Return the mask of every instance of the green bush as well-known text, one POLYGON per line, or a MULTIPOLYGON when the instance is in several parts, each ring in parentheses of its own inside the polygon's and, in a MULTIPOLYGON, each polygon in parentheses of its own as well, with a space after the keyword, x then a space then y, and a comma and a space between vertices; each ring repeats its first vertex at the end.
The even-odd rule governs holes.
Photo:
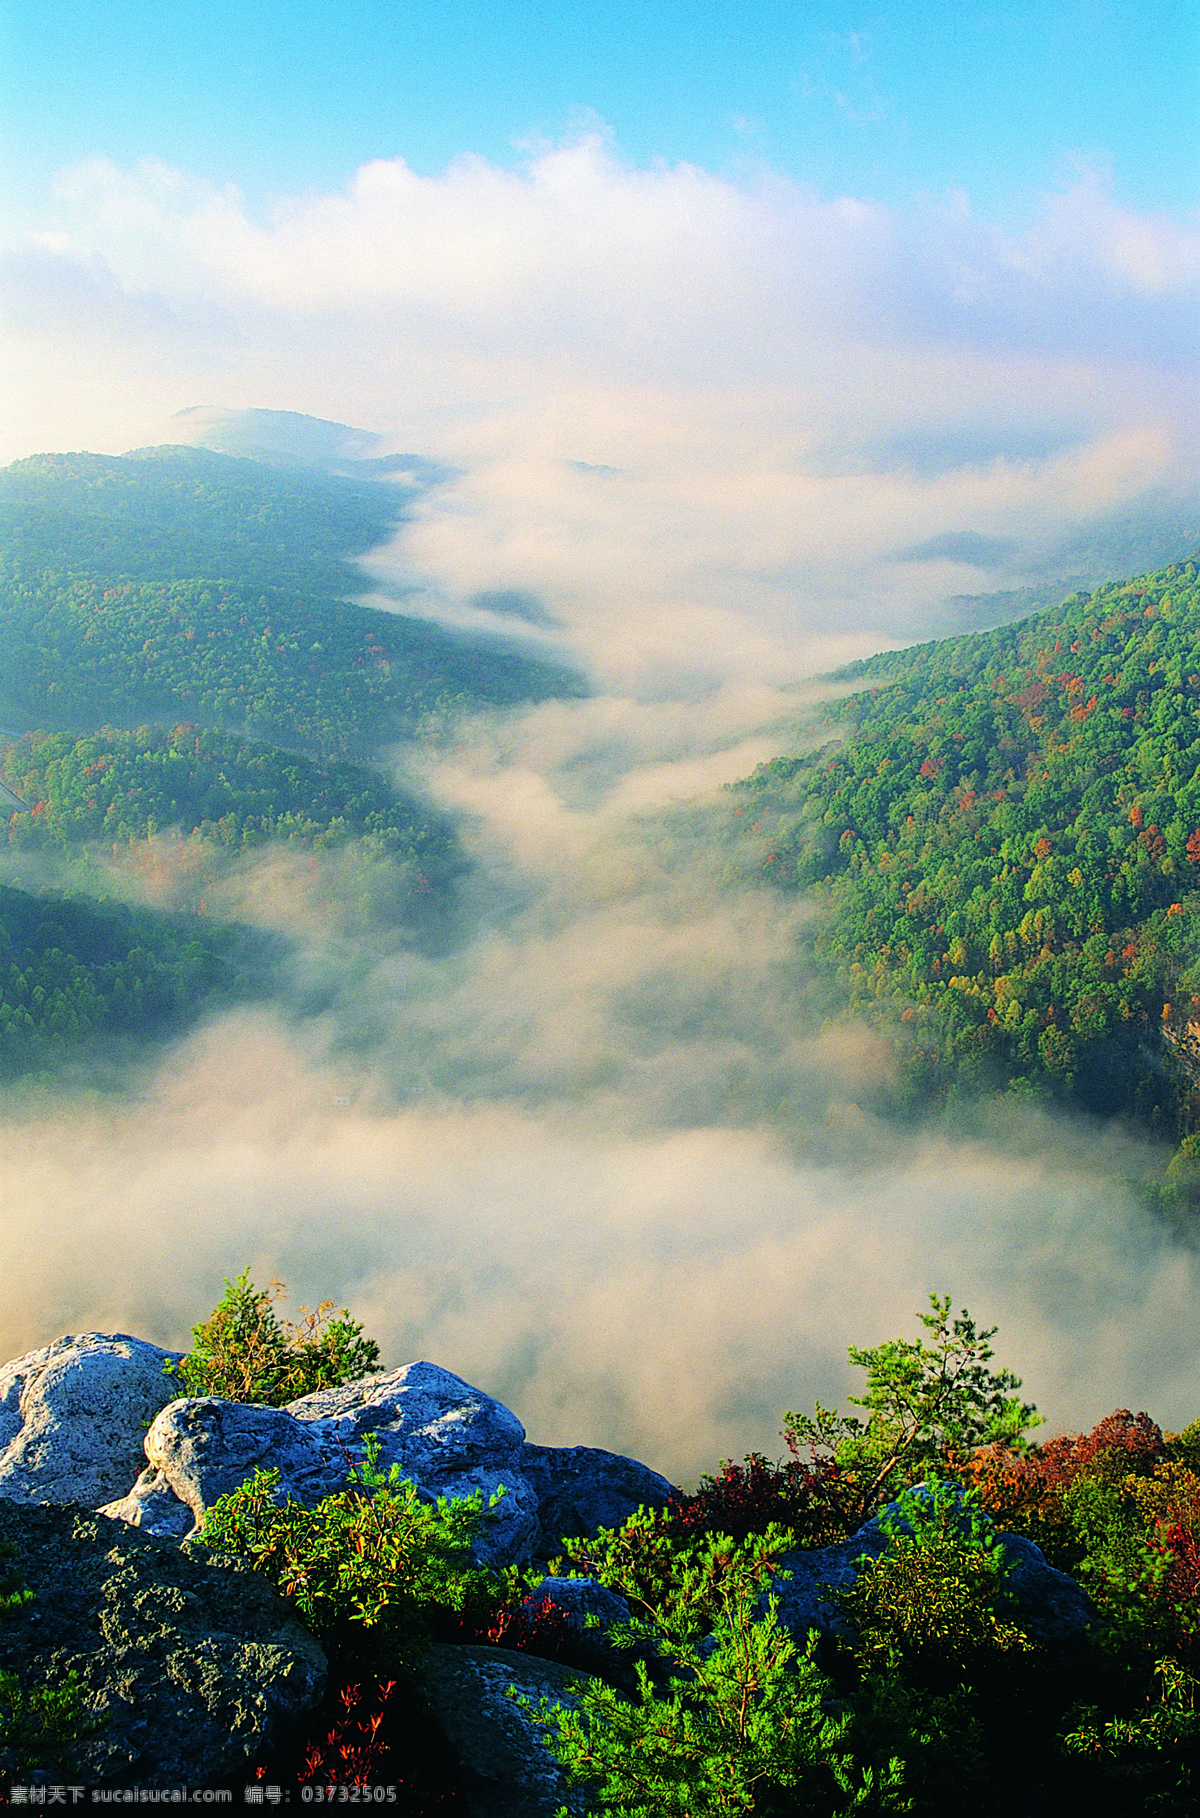
POLYGON ((286 1290, 278 1279, 261 1289, 249 1281, 249 1266, 232 1282, 226 1279, 224 1296, 207 1320, 193 1328, 193 1349, 179 1362, 164 1365, 166 1373, 179 1379, 182 1394, 282 1406, 305 1395, 347 1383, 380 1369, 378 1344, 362 1337, 362 1325, 328 1299, 312 1312, 302 1308, 299 1322, 279 1321, 272 1305, 286 1290))
POLYGON ((598 1678, 581 1683, 573 1706, 523 1701, 536 1717, 571 1785, 587 1787, 596 1811, 631 1818, 724 1818, 728 1815, 773 1812, 834 1814, 902 1810, 902 1762, 863 1763, 854 1750, 852 1713, 838 1703, 830 1681, 815 1663, 815 1635, 802 1649, 778 1622, 778 1599, 765 1592, 779 1554, 791 1544, 791 1535, 779 1526, 736 1542, 726 1535, 710 1535, 681 1547, 669 1532, 669 1514, 640 1512, 620 1529, 603 1531, 596 1541, 567 1542, 568 1555, 631 1602, 639 1614, 610 1633, 616 1646, 635 1650, 636 1693, 631 1699, 598 1678))
POLYGON ((1011 1569, 990 1519, 982 1513, 972 1495, 947 1482, 907 1490, 898 1500, 897 1513, 885 1515, 880 1522, 888 1536, 888 1547, 878 1558, 863 1560, 854 1584, 839 1594, 838 1603, 855 1630, 854 1654, 861 1670, 899 1672, 921 1687, 955 1687, 998 1656, 1032 1652, 1034 1644, 1011 1616, 1013 1600, 1004 1585, 1011 1569))
POLYGON ((1196 1811, 1200 1789, 1200 1713, 1196 1708, 1200 1682, 1176 1661, 1166 1657, 1155 1664, 1155 1686, 1136 1715, 1105 1718, 1097 1708, 1086 1706, 1076 1713, 1076 1727, 1062 1737, 1066 1756, 1092 1765, 1120 1795, 1125 1811, 1158 1811, 1182 1814, 1196 1811))
POLYGON ((56 1687, 42 1685, 26 1690, 13 1672, 0 1668, 0 1769, 10 1774, 48 1767, 65 1774, 74 1773, 77 1746, 95 1731, 105 1719, 86 1708, 82 1686, 73 1670, 67 1674, 63 1684, 56 1687))
POLYGON ((280 1500, 278 1470, 257 1470, 251 1480, 220 1499, 209 1510, 199 1539, 207 1546, 244 1557, 288 1598, 330 1652, 352 1652, 365 1667, 395 1670, 415 1668, 437 1611, 458 1611, 494 1592, 495 1577, 474 1565, 472 1546, 486 1518, 481 1492, 463 1499, 424 1502, 394 1463, 386 1474, 378 1471, 378 1439, 368 1435, 365 1462, 351 1467, 346 1488, 309 1508, 293 1499, 280 1500))

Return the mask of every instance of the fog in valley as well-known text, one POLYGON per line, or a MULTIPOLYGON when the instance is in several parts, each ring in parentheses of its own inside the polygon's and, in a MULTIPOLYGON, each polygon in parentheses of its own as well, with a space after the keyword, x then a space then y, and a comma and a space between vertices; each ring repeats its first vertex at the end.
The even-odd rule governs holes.
MULTIPOLYGON (((1130 1185, 1147 1158, 1125 1138, 1025 1113, 983 1113, 970 1130, 889 1124, 875 1109, 889 1055, 866 1029, 825 1015, 795 956, 804 904, 727 880, 729 804, 702 792, 724 770, 741 775, 758 752, 729 700, 664 708, 603 700, 542 707, 505 721, 462 727, 458 748, 424 760, 427 787, 458 815, 474 861, 452 950, 432 956, 338 912, 336 865, 315 889, 310 865, 281 858, 206 880, 207 907, 285 930, 292 944, 278 1003, 217 1018, 119 1092, 12 1105, 4 1128, 10 1227, 0 1313, 9 1355, 65 1330, 116 1327, 177 1344, 246 1261, 259 1282, 279 1273, 308 1305, 331 1294, 365 1321, 389 1363, 427 1356, 508 1400, 538 1441, 628 1449, 683 1481, 752 1446, 776 1453, 780 1413, 846 1393, 845 1345, 908 1332, 930 1290, 948 1290, 1001 1332, 1001 1351, 1057 1426, 1091 1422, 1117 1400, 1184 1422, 1200 1386, 1188 1333, 1198 1265, 1141 1211, 1130 1185)), ((170 841, 137 893, 173 903, 195 900, 196 879, 172 870, 170 841)))
POLYGON ((746 884, 755 837, 735 834, 725 784, 815 741, 823 672, 856 656, 1005 616, 982 596, 1096 580, 1185 555, 1172 539, 1195 517, 1195 413, 1177 376, 1200 265, 1194 233, 1117 206, 1100 171, 1073 171, 1024 234, 1001 234, 952 196, 908 218, 769 177, 741 187, 688 167, 629 170, 600 136, 585 136, 512 172, 467 159, 431 180, 394 161, 366 165, 342 194, 295 198, 264 223, 230 191, 161 167, 81 166, 60 185, 61 222, 16 272, 19 333, 62 354, 42 398, 20 402, 47 447, 119 448, 187 439, 336 466, 410 450, 428 465, 395 540, 363 561, 363 598, 573 663, 590 697, 475 718, 386 757, 397 778, 453 816, 471 866, 446 938, 422 943, 356 913, 351 868, 283 854, 205 870, 164 832, 140 858, 94 857, 111 888, 285 934, 274 998, 218 1017, 113 1086, 13 1092, 4 1113, 2 1355, 95 1327, 181 1344, 239 1269, 286 1278, 295 1301, 347 1303, 393 1364, 425 1356, 502 1397, 541 1443, 607 1445, 690 1483, 723 1456, 779 1451, 779 1415, 853 1392, 845 1347, 908 1335, 932 1290, 969 1305, 1057 1430, 1144 1405, 1168 1428, 1200 1410, 1196 1252, 1173 1242, 1135 1192, 1155 1158, 1130 1134, 991 1103, 921 1125, 887 1118, 888 1048, 820 995, 797 946, 811 904, 746 884))

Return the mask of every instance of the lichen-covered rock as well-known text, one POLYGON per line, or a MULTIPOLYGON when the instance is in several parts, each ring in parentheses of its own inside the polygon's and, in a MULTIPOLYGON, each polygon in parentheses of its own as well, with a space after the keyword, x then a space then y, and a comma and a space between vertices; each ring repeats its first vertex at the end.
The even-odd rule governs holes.
MULTIPOLYGON (((0 1624, 0 1668, 16 1673, 23 1687, 61 1687, 76 1673, 86 1709, 100 1719, 95 1732, 73 1747, 73 1760, 50 1765, 90 1784, 137 1782, 154 1789, 186 1782, 201 1786, 241 1769, 288 1724, 314 1707, 324 1688, 326 1662, 321 1648, 267 1581, 245 1565, 197 1547, 175 1545, 62 1506, 24 1507, 0 1501, 0 1545, 12 1549, 5 1561, 34 1593, 32 1601, 0 1624)), ((13 1761, 8 1768, 26 1770, 30 1764, 13 1761)))
POLYGON ((156 1537, 180 1540, 193 1533, 196 1527, 196 1517, 192 1509, 176 1496, 164 1472, 151 1465, 143 1470, 126 1496, 98 1506, 97 1512, 112 1519, 119 1519, 156 1537))
POLYGON ((534 1556, 545 1561, 555 1556, 564 1537, 595 1536, 601 1528, 620 1527, 639 1507, 663 1508, 674 1492, 667 1479, 636 1460, 593 1447, 546 1447, 526 1443, 521 1449, 519 1466, 538 1497, 538 1533, 534 1543, 534 1556))
POLYGON ((460 1763, 460 1787, 471 1818, 553 1818, 564 1806, 573 1818, 582 1818, 588 1807, 579 1791, 570 1791, 538 1725, 513 1694, 534 1701, 571 1702, 571 1689, 586 1678, 577 1671, 522 1653, 503 1649, 437 1644, 427 1649, 424 1662, 430 1704, 460 1763))
POLYGON ((525 1431, 511 1411, 447 1371, 427 1363, 413 1363, 393 1373, 302 1398, 281 1409, 204 1397, 179 1399, 162 1410, 144 1437, 149 1468, 125 1497, 107 1503, 104 1512, 164 1536, 198 1531, 212 1503, 247 1480, 258 1467, 279 1469, 280 1492, 310 1506, 345 1487, 350 1466, 363 1460, 367 1435, 374 1434, 379 1442, 378 1468, 386 1473, 393 1464, 428 1498, 458 1498, 481 1492, 486 1506, 495 1492, 503 1492, 475 1548, 481 1563, 502 1564, 528 1559, 537 1529, 537 1498, 518 1465, 525 1431))
POLYGON ((143 1445, 146 1426, 177 1391, 172 1379, 164 1374, 164 1364, 181 1356, 125 1334, 71 1334, 0 1367, 0 1495, 20 1504, 59 1502, 92 1508, 125 1494, 144 1465, 143 1445))
POLYGON ((887 1544, 885 1536, 860 1532, 839 1545, 785 1553, 779 1559, 767 1592, 778 1599, 780 1622, 802 1646, 811 1630, 826 1634, 847 1635, 850 1626, 836 1603, 836 1594, 851 1587, 858 1574, 860 1560, 865 1556, 877 1558, 887 1544))

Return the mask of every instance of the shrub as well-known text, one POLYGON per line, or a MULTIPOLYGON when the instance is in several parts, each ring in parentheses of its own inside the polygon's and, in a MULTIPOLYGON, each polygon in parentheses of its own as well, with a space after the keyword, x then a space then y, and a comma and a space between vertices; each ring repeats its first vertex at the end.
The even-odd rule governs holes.
POLYGON ((68 1672, 63 1683, 56 1687, 42 1685, 26 1690, 15 1673, 0 1668, 0 1771, 12 1773, 47 1767, 63 1773, 74 1773, 75 1749, 105 1721, 84 1704, 84 1688, 73 1671, 68 1672))
POLYGON ((936 1483, 904 1492, 895 1511, 880 1520, 889 1542, 879 1558, 863 1560, 854 1584, 838 1594, 837 1601, 855 1628, 854 1653, 861 1670, 898 1672, 922 1687, 955 1687, 997 1656, 1032 1652, 1033 1643, 1009 1614, 1013 1601, 1004 1588, 1010 1568, 992 1521, 979 1508, 977 1499, 950 1483, 936 1483))
POLYGON ((1063 1735, 1062 1747, 1067 1756, 1089 1764, 1119 1802, 1112 1809, 1131 1812, 1195 1813, 1200 1807, 1200 1772, 1200 1711, 1196 1708, 1200 1682, 1175 1661, 1166 1657, 1155 1663, 1155 1686, 1135 1715, 1106 1718, 1092 1706, 1076 1711, 1076 1727, 1063 1735))
POLYGON ((831 1683, 815 1662, 815 1636, 801 1649, 778 1622, 778 1599, 765 1593, 775 1557, 791 1540, 780 1528, 739 1542, 716 1534, 682 1547, 670 1540, 667 1517, 642 1512, 619 1530, 605 1531, 596 1542, 569 1542, 573 1558, 586 1552, 594 1576, 631 1599, 641 1613, 610 1633, 616 1646, 640 1650, 632 1699, 597 1678, 580 1683, 573 1706, 523 1701, 536 1717, 570 1783, 588 1788, 594 1811, 630 1818, 727 1818, 752 1812, 819 1813, 825 1818, 844 1813, 903 1810, 901 1761, 892 1758, 879 1766, 855 1758, 852 1714, 835 1700, 831 1683))
POLYGON ((208 1319, 193 1328, 193 1350, 178 1363, 167 1362, 165 1372, 180 1379, 181 1393, 191 1396, 211 1395, 233 1400, 281 1406, 304 1395, 343 1384, 380 1369, 378 1344, 362 1337, 362 1326, 343 1308, 335 1313, 330 1299, 311 1312, 301 1307, 299 1322, 279 1321, 272 1306, 285 1292, 285 1284, 274 1279, 263 1289, 250 1282, 248 1266, 234 1281, 225 1280, 225 1294, 208 1319))
POLYGON ((393 1464, 386 1476, 377 1469, 378 1441, 368 1435, 366 1461, 350 1469, 346 1490, 325 1498, 311 1509, 293 1499, 278 1499, 279 1471, 259 1469, 247 1483, 217 1501, 209 1511, 199 1539, 208 1546, 238 1554, 271 1579, 334 1655, 350 1650, 365 1671, 372 1662, 385 1672, 414 1668, 437 1610, 458 1611, 494 1591, 494 1577, 473 1564, 472 1544, 486 1515, 481 1495, 427 1504, 393 1464))
POLYGON ((696 1494, 673 1497, 669 1506, 670 1528, 679 1539, 698 1538, 704 1534, 724 1533, 736 1541, 764 1533, 773 1526, 789 1529, 795 1546, 820 1546, 837 1542, 846 1532, 841 1510, 841 1471, 831 1458, 803 1461, 796 1456, 777 1464, 759 1453, 750 1453, 740 1465, 723 1460, 718 1476, 704 1475, 696 1494))

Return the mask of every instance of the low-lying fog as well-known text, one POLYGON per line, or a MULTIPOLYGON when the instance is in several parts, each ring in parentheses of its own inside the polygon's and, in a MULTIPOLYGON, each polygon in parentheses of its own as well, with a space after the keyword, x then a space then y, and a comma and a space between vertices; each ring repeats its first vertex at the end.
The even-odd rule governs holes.
MULTIPOLYGON (((0 1346, 8 1356, 66 1330, 119 1328, 178 1344, 245 1262, 260 1282, 278 1273, 307 1304, 331 1295, 362 1317, 389 1364, 429 1357, 507 1400, 540 1442, 599 1444, 641 1455, 680 1481, 752 1447, 777 1453, 780 1413, 846 1394, 845 1346, 908 1332, 931 1290, 948 1291, 1001 1333, 998 1348, 1057 1427, 1089 1423, 1115 1405, 1147 1406, 1168 1426, 1194 1418, 1200 1397, 1194 1330, 1197 1258, 1169 1243, 1122 1184, 1145 1163, 1141 1151, 1117 1136, 1026 1113, 982 1113, 969 1129, 889 1127, 870 1107, 888 1057, 864 1028, 823 1018, 795 958, 803 904, 731 883, 727 813, 714 789, 805 732, 799 696, 730 690, 686 705, 596 699, 473 722, 443 754, 399 752, 396 765, 458 815, 475 867, 466 887, 462 939, 448 955, 421 956, 394 934, 354 935, 329 907, 336 866, 314 893, 310 865, 279 857, 205 883, 209 909, 286 927, 296 946, 276 1005, 220 1016, 165 1056, 135 1097, 13 1102, 5 1126, 6 1268, 0 1281, 0 1346)), ((166 844, 145 893, 185 901, 197 885, 166 844)))
MULTIPOLYGON (((203 880, 208 909, 286 928, 295 944, 274 1005, 219 1018, 181 1044, 128 1097, 12 1098, 6 1117, 0 1351, 9 1355, 68 1329, 125 1327, 178 1344, 243 1264, 354 1308, 392 1363, 425 1355, 508 1399, 538 1440, 628 1448, 683 1480, 753 1446, 775 1451, 780 1412, 845 1395, 845 1346, 910 1332, 931 1289, 965 1300, 1057 1427, 1143 1404, 1169 1426, 1200 1414, 1195 1260, 1150 1223, 1127 1186, 1147 1160, 1127 1138, 1027 1113, 897 1129, 872 1109, 888 1056, 865 1030, 825 1017, 796 960, 803 904, 737 886, 718 789, 804 737, 802 680, 853 656, 980 622, 962 596, 1152 566, 1187 553, 1150 524, 1195 524, 1194 319, 1200 248, 1193 223, 1129 205, 1102 167, 1073 164, 1005 228, 976 216, 965 191, 893 208, 756 169, 735 180, 685 165, 636 168, 591 130, 503 171, 473 157, 423 177, 395 157, 367 163, 336 193, 304 193, 255 213, 234 187, 148 161, 124 169, 97 158, 62 174, 40 231, 8 265, 14 384, 0 429, 6 459, 43 448, 121 449, 229 430, 222 447, 256 451, 292 426, 292 458, 342 463, 415 449, 424 492, 394 542, 364 564, 363 595, 467 627, 498 626, 580 663, 594 697, 465 726, 442 752, 396 752, 394 764, 457 816, 473 862, 457 942, 434 958, 338 913, 341 871, 280 858, 203 880)), ((163 901, 194 899, 199 876, 165 838, 131 885, 163 901)))

